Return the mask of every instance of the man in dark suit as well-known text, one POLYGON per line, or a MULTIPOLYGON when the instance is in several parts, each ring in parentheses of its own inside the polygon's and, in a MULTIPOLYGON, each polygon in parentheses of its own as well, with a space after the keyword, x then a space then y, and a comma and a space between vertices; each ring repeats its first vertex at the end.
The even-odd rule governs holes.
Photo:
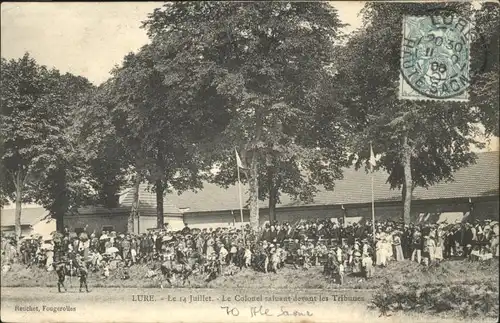
POLYGON ((472 225, 468 223, 466 223, 462 228, 463 236, 462 240, 462 244, 464 252, 464 257, 468 257, 474 246, 473 243, 473 237, 474 235, 472 231, 472 225))
POLYGON ((286 235, 286 230, 285 225, 282 226, 278 225, 277 228, 277 236, 276 238, 278 243, 282 244, 285 239, 286 235))

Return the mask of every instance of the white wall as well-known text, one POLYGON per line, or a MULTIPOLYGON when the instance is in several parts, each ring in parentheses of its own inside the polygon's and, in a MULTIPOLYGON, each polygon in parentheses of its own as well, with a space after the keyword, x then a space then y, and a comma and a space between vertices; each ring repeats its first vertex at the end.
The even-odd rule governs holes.
POLYGON ((35 233, 39 234, 43 236, 47 236, 51 233, 56 230, 56 220, 51 218, 47 220, 43 220, 33 225, 33 233, 35 233))

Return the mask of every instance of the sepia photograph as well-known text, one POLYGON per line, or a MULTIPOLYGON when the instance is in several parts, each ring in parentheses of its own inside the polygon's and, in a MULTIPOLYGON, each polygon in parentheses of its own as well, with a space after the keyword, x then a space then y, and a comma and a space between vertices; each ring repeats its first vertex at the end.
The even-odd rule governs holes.
POLYGON ((0 149, 1 322, 197 322, 406 323, 499 322, 499 139, 500 5, 498 1, 200 1, 152 2, 1 2, 0 149))

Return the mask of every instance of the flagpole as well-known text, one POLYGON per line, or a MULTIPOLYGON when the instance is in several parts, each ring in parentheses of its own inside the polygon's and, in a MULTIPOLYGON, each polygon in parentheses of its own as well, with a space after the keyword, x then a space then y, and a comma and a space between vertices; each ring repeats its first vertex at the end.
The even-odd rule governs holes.
POLYGON ((243 216, 242 201, 241 190, 241 186, 240 175, 239 166, 237 166, 238 184, 239 201, 240 209, 241 224, 243 228, 243 221, 244 223, 243 216))
POLYGON ((246 245, 244 227, 243 209, 242 202, 241 188, 240 171, 240 166, 241 162, 240 162, 237 150, 235 147, 235 151, 237 163, 237 167, 238 187, 239 203, 240 209, 241 229, 243 236, 243 244, 246 245))
POLYGON ((373 152, 373 149, 371 141, 370 144, 370 159, 371 179, 371 188, 372 208, 372 228, 373 242, 375 242, 375 213, 374 194, 374 169, 376 161, 375 160, 375 156, 373 152))
POLYGON ((372 229, 373 239, 375 242, 375 215, 374 196, 374 180, 373 171, 372 169, 371 180, 371 186, 372 204, 372 229))

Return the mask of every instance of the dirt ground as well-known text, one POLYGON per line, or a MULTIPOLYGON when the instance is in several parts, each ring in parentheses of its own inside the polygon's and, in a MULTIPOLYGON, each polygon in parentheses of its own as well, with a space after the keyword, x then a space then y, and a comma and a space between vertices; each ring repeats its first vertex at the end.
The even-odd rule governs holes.
MULTIPOLYGON (((460 317, 406 312, 397 312, 388 317, 379 317, 379 312, 368 308, 373 292, 388 280, 394 287, 406 282, 420 285, 457 284, 480 286, 482 281, 498 284, 498 261, 488 265, 458 261, 451 261, 434 268, 426 268, 410 262, 392 263, 386 268, 377 268, 374 278, 368 280, 347 276, 345 285, 341 286, 323 276, 320 266, 306 271, 288 267, 281 270, 279 274, 266 274, 247 269, 232 276, 220 277, 206 284, 201 277, 193 277, 191 284, 180 288, 159 289, 159 281, 144 278, 147 269, 137 266, 130 269, 130 280, 121 280, 118 275, 105 279, 98 274, 89 275, 90 293, 78 293, 77 279, 73 278, 72 284, 67 293, 57 293, 56 275, 42 270, 28 269, 19 266, 1 277, 1 320, 9 322, 187 322, 407 322, 495 322, 491 320, 471 318, 467 321, 460 317), (57 308, 68 306, 65 311, 57 308)), ((173 282, 178 287, 180 282, 173 282)), ((68 288, 71 281, 67 280, 68 288)))
POLYGON ((183 289, 167 288, 163 289, 115 288, 94 288, 88 293, 80 293, 74 283, 67 293, 58 293, 56 288, 39 287, 35 288, 1 288, 1 320, 5 322, 170 322, 388 322, 456 322, 461 319, 454 317, 437 317, 426 315, 411 315, 398 313, 388 317, 380 317, 378 312, 367 308, 372 291, 366 290, 269 290, 247 289, 234 290, 212 289, 183 289))

